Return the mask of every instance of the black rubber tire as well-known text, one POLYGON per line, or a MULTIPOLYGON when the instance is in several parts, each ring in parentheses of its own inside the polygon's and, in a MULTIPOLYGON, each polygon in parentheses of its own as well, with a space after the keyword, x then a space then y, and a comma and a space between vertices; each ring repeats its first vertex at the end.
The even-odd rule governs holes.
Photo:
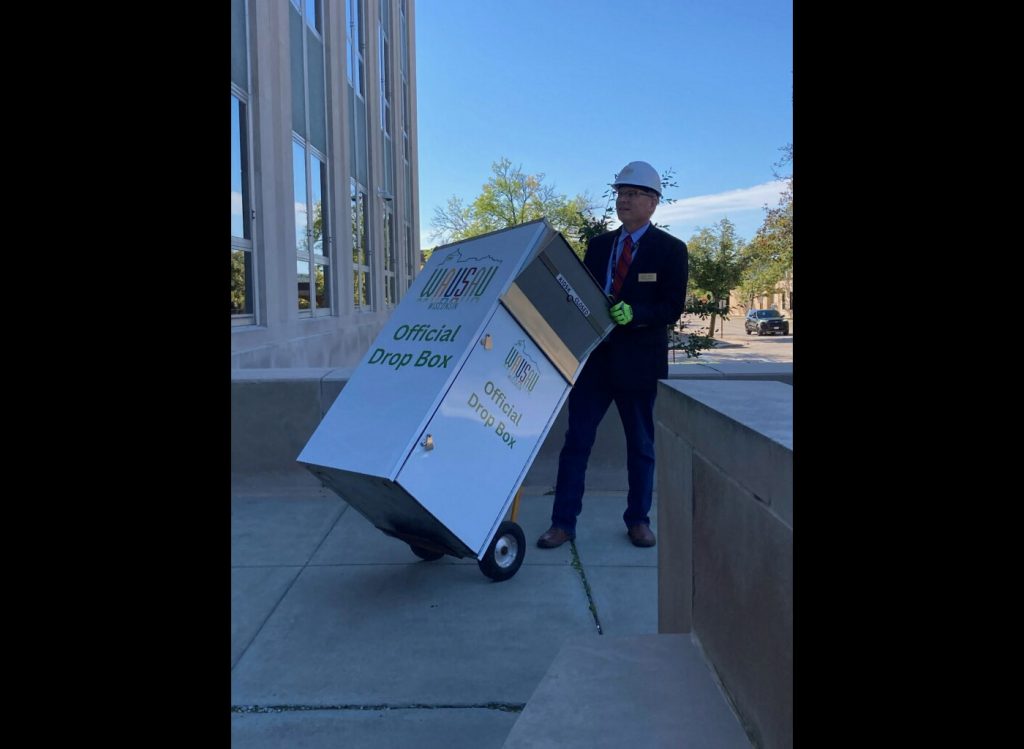
POLYGON ((409 544, 411 550, 416 556, 426 561, 434 561, 444 556, 444 554, 440 552, 436 552, 425 548, 409 544))
POLYGON ((526 549, 525 536, 523 531, 519 525, 511 521, 502 521, 495 536, 482 559, 477 562, 482 573, 492 580, 498 582, 506 580, 514 576, 522 564, 526 549))

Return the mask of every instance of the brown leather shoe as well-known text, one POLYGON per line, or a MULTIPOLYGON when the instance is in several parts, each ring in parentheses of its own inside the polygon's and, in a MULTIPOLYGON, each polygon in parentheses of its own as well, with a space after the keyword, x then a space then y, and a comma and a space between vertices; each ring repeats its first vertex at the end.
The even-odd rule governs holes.
POLYGON ((654 534, 646 524, 639 524, 633 526, 628 529, 628 535, 631 541, 635 546, 642 547, 653 547, 656 543, 656 539, 654 534))
POLYGON ((541 535, 537 542, 538 548, 555 548, 574 538, 574 536, 567 533, 561 529, 553 526, 541 535))

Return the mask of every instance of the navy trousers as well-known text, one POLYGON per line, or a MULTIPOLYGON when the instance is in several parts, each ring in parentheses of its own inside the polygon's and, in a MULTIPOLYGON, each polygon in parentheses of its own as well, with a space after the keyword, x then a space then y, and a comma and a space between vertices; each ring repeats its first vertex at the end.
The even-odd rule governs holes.
POLYGON ((649 513, 652 503, 655 464, 653 410, 657 389, 635 391, 613 388, 594 372, 588 374, 585 369, 568 397, 568 429, 560 455, 551 524, 574 536, 577 517, 581 513, 587 465, 598 427, 611 403, 615 401, 624 429, 627 448, 628 498, 623 518, 627 528, 639 524, 649 525, 649 513))

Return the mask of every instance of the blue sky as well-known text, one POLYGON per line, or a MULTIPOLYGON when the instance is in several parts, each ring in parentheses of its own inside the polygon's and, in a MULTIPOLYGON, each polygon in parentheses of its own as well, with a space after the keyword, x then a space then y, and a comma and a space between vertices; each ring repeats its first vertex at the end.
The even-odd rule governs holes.
POLYGON ((771 173, 784 145, 792 142, 792 0, 418 0, 415 4, 421 247, 435 246, 429 238, 434 211, 453 194, 471 202, 491 174, 491 164, 504 156, 528 173, 545 173, 544 182, 569 197, 586 192, 603 209, 602 194, 617 171, 631 160, 648 160, 660 173, 672 167, 678 186, 665 194, 677 202, 659 207, 653 218, 683 240, 727 216, 743 239, 750 240, 764 217, 763 205, 776 206, 780 187, 771 173))

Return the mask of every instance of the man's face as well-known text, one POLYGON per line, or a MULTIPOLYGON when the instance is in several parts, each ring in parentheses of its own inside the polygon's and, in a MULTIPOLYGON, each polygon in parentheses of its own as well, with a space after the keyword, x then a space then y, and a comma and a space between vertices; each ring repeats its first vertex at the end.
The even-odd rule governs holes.
POLYGON ((616 191, 616 210, 619 220, 629 228, 638 228, 648 221, 653 214, 658 203, 658 195, 629 185, 621 185, 616 191))

